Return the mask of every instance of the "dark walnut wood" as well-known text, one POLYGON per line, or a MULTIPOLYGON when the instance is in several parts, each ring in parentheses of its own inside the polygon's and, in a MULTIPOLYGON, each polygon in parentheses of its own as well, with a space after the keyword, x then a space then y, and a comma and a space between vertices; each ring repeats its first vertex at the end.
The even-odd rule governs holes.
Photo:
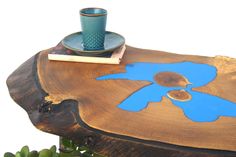
MULTIPOLYGON (((162 102, 166 105, 157 105, 158 103, 149 103, 149 106, 140 112, 128 112, 117 108, 118 104, 132 93, 145 86, 151 83, 144 81, 115 80, 98 81, 94 79, 103 75, 114 73, 125 72, 125 65, 129 63, 138 62, 170 63, 174 62, 189 61, 214 65, 217 69, 217 76, 215 80, 203 87, 196 88, 193 90, 204 92, 236 102, 236 60, 225 57, 207 57, 187 55, 181 55, 157 51, 139 49, 127 46, 126 53, 124 59, 120 65, 109 65, 97 64, 75 63, 48 61, 47 56, 50 49, 43 51, 31 58, 10 75, 7 81, 8 88, 11 96, 20 106, 26 110, 32 122, 38 129, 74 140, 81 144, 85 144, 95 151, 102 154, 113 157, 200 157, 231 157, 236 156, 236 118, 225 117, 221 117, 214 122, 204 123, 193 122, 185 117, 181 109, 172 104, 168 98, 163 97, 162 102)), ((188 93, 184 91, 174 91, 168 94, 176 99, 189 99, 188 93)), ((179 81, 171 83, 185 86, 188 81, 176 75, 179 81)), ((156 77, 157 80, 165 84, 162 80, 165 75, 156 77)))

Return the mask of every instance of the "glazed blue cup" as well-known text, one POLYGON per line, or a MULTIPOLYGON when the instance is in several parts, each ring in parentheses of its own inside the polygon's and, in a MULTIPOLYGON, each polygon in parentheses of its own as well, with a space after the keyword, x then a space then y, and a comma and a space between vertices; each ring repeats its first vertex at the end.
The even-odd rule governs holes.
POLYGON ((107 12, 105 9, 99 8, 86 8, 81 10, 80 11, 80 16, 82 31, 83 46, 85 50, 99 50, 104 49, 105 33, 107 32, 105 31, 106 27, 107 12))

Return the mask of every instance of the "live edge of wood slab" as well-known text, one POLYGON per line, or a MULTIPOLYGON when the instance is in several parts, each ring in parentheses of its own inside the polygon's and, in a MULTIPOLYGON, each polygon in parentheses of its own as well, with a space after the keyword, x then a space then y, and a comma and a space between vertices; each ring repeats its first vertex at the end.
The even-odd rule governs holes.
POLYGON ((181 109, 173 105, 169 99, 163 97, 162 102, 166 105, 156 105, 159 103, 150 103, 149 107, 140 112, 130 112, 119 109, 117 105, 128 96, 139 89, 149 84, 145 81, 115 80, 98 81, 94 79, 103 75, 122 72, 125 72, 125 65, 129 63, 138 62, 169 63, 176 62, 189 61, 214 65, 217 69, 217 76, 215 80, 203 87, 196 88, 195 90, 211 94, 236 102, 236 91, 234 86, 236 85, 236 60, 231 58, 223 57, 207 57, 175 54, 157 51, 140 49, 128 46, 125 55, 120 65, 110 65, 62 62, 49 61, 46 56, 50 49, 42 51, 31 58, 23 64, 8 77, 7 83, 11 97, 24 109, 26 110, 32 123, 39 129, 43 131, 73 139, 81 144, 85 144, 95 151, 108 156, 121 157, 168 157, 172 156, 187 157, 221 157, 225 156, 230 157, 236 156, 236 118, 222 117, 213 122, 202 123, 194 122, 185 117, 181 109))

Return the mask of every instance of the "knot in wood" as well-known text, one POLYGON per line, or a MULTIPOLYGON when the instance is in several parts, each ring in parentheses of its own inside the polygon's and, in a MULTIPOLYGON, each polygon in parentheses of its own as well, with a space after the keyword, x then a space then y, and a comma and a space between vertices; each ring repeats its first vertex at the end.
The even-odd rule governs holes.
POLYGON ((172 90, 168 92, 167 95, 168 97, 174 100, 181 101, 187 101, 191 100, 192 96, 187 91, 183 90, 172 90))
POLYGON ((191 84, 188 80, 188 79, 181 75, 177 73, 171 72, 159 72, 161 73, 157 73, 154 77, 155 80, 159 85, 169 87, 185 87, 189 84, 191 84))

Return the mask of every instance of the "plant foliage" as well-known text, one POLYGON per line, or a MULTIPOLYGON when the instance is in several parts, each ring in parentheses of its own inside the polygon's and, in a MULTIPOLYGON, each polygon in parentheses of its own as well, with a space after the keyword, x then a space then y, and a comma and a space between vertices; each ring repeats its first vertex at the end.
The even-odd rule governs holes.
POLYGON ((21 150, 16 152, 15 154, 8 152, 7 151, 4 155, 4 157, 105 157, 103 156, 93 152, 88 148, 84 146, 79 146, 72 142, 74 141, 66 139, 65 138, 61 138, 60 140, 61 146, 64 148, 60 149, 60 152, 57 152, 57 150, 56 146, 53 146, 49 149, 44 149, 40 151, 34 151, 36 150, 30 151, 30 150, 28 146, 24 146, 21 150))

